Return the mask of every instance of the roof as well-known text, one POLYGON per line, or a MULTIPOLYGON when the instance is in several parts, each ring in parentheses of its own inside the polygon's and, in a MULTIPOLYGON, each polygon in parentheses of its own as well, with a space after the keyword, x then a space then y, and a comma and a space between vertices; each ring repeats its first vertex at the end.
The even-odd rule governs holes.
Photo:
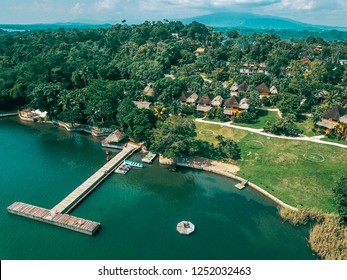
POLYGON ((184 92, 182 92, 181 97, 180 95, 179 101, 184 102, 186 102, 187 98, 184 92))
POLYGON ((238 96, 238 93, 235 91, 230 91, 230 96, 238 96))
POLYGON ((337 125, 333 123, 328 121, 328 120, 323 119, 323 120, 317 122, 316 124, 319 126, 325 127, 329 129, 334 129, 336 126, 337 125))
POLYGON ((212 103, 211 101, 212 106, 221 106, 223 102, 223 98, 219 95, 215 97, 212 101, 212 103))
POLYGON ((143 101, 133 101, 133 102, 137 108, 142 109, 149 109, 151 104, 151 102, 143 101))
POLYGON ((240 102, 239 105, 239 109, 246 110, 250 109, 249 108, 249 106, 247 98, 243 98, 240 102))
POLYGON ((244 91, 248 89, 249 86, 248 85, 246 81, 245 81, 240 85, 238 87, 239 92, 240 91, 244 91))
POLYGON ((224 107, 231 107, 238 108, 239 106, 239 104, 236 99, 235 96, 232 96, 230 97, 224 101, 224 107))
POLYGON ((327 119, 331 119, 337 121, 339 121, 341 117, 342 117, 347 114, 347 110, 343 108, 340 106, 336 106, 328 110, 324 113, 323 114, 323 118, 327 119))
POLYGON ((125 138, 126 134, 118 130, 117 130, 113 132, 102 142, 106 143, 115 142, 117 143, 121 141, 125 138))
POLYGON ((230 91, 237 91, 238 89, 238 84, 235 82, 234 82, 230 89, 230 91))
POLYGON ((224 81, 223 84, 223 88, 228 88, 229 84, 228 81, 224 81))
POLYGON ((153 83, 148 83, 144 90, 144 92, 145 92, 147 96, 153 96, 154 92, 153 85, 153 83))
POLYGON ((254 72, 254 70, 252 69, 245 68, 241 68, 239 72, 239 73, 244 74, 253 74, 254 72))
POLYGON ((338 120, 342 123, 347 124, 347 115, 345 115, 343 116, 338 120))
POLYGON ((277 88, 274 86, 273 85, 270 89, 270 93, 275 94, 279 93, 278 92, 277 88))
POLYGON ((270 93, 270 91, 266 84, 264 83, 262 83, 256 87, 256 90, 261 93, 270 93))
POLYGON ((213 107, 209 106, 198 105, 196 110, 199 111, 203 112, 207 112, 211 110, 212 108, 213 107))
POLYGON ((225 115, 233 115, 234 114, 232 110, 228 109, 224 109, 223 112, 225 115))
POLYGON ((186 101, 188 103, 195 103, 197 101, 198 97, 199 96, 195 93, 194 93, 188 97, 186 101))
POLYGON ((207 95, 209 94, 206 94, 204 95, 199 99, 197 103, 200 104, 210 105, 211 104, 211 100, 209 96, 207 95))

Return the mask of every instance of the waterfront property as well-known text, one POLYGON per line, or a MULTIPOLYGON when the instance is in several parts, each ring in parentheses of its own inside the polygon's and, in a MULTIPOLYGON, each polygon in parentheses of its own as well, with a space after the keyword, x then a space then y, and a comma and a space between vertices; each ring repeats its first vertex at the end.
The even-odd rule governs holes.
MULTIPOLYGON (((248 187, 241 192, 235 188, 233 180, 213 173, 183 168, 173 173, 155 161, 150 167, 141 169, 136 172, 130 171, 128 176, 115 175, 111 176, 85 200, 69 214, 101 223, 101 227, 93 237, 8 213, 3 210, 0 220, 2 228, 0 232, 0 251, 1 259, 66 259, 106 259, 111 260, 126 259, 270 259, 315 259, 307 245, 308 229, 304 227, 294 227, 280 219, 275 205, 248 187), (189 237, 180 235, 176 230, 177 223, 183 220, 192 221, 199 231, 189 237), (187 251, 182 256, 182 242, 187 251), (155 226, 148 226, 152 224, 155 216, 155 226)), ((67 132, 52 126, 21 122, 15 119, 0 119, 0 137, 2 145, 2 154, 0 162, 2 173, 1 195, 0 200, 2 205, 9 206, 15 201, 20 201, 50 209, 82 182, 86 180, 86 174, 91 174, 105 162, 105 154, 100 148, 100 143, 88 135, 67 132), (17 149, 5 149, 10 145, 6 139, 12 139, 11 144, 17 149)), ((140 162, 142 156, 139 152, 129 159, 140 162)))
POLYGON ((208 124, 196 122, 197 132, 197 139, 208 141, 213 144, 217 143, 216 136, 221 135, 228 139, 232 139, 237 142, 241 150, 241 160, 233 163, 239 166, 240 170, 237 175, 250 181, 260 186, 273 195, 285 202, 295 207, 304 207, 314 209, 318 209, 327 212, 332 212, 336 211, 333 195, 330 185, 344 174, 346 169, 343 162, 347 162, 347 153, 345 149, 332 146, 309 142, 274 138, 264 136, 254 133, 228 127, 222 127, 217 124, 208 124), (198 133, 203 130, 208 130, 213 131, 213 134, 208 134, 198 133))
POLYGON ((117 130, 112 133, 105 139, 101 142, 102 146, 108 148, 123 149, 123 146, 122 141, 125 139, 126 135, 126 134, 118 130, 117 130))
POLYGON ((95 222, 88 221, 80 218, 68 215, 60 216, 69 212, 75 207, 88 195, 97 187, 118 167, 120 163, 138 149, 139 147, 133 144, 129 143, 122 151, 109 161, 101 168, 60 202, 50 210, 30 205, 17 202, 8 207, 7 210, 10 213, 22 216, 43 222, 70 229, 76 231, 91 235, 95 233, 100 224, 95 222), (93 225, 90 230, 81 229, 81 225, 86 224, 87 223, 93 225))

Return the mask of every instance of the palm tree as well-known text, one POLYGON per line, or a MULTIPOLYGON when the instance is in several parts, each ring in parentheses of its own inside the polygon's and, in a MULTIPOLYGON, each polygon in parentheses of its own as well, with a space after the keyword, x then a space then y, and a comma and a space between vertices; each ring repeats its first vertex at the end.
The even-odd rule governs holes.
POLYGON ((339 103, 340 103, 341 100, 338 92, 335 91, 331 91, 327 93, 324 97, 324 102, 327 106, 332 107, 330 106, 335 105, 339 103))

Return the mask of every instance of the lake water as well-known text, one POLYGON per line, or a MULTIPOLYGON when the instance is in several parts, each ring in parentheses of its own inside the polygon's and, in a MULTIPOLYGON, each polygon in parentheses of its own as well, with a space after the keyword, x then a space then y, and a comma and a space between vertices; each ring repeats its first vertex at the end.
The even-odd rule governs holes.
MULTIPOLYGON (((102 223, 101 229, 95 236, 89 236, 7 213, 6 207, 16 201, 27 203, 50 209, 105 163, 105 152, 93 137, 76 133, 70 133, 60 128, 42 124, 23 123, 14 118, 0 119, 0 259, 214 259, 315 259, 307 243, 309 227, 295 227, 281 221, 274 204, 249 188, 239 191, 234 186, 235 182, 224 177, 205 172, 189 169, 181 169, 173 174, 156 162, 141 169, 133 169, 126 175, 113 174, 70 214, 102 223), (190 220, 195 224, 196 230, 191 236, 182 236, 176 230, 177 223, 183 220, 190 220)), ((141 154, 135 154, 132 159, 139 160, 141 154)))

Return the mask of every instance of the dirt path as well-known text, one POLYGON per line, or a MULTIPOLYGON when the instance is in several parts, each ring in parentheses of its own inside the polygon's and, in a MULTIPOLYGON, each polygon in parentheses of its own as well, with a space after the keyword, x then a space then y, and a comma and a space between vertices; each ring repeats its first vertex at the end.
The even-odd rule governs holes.
POLYGON ((211 124, 219 125, 247 131, 259 134, 267 137, 283 139, 292 140, 305 141, 317 143, 325 145, 328 145, 335 146, 347 149, 347 142, 346 145, 337 143, 322 141, 320 136, 306 137, 308 136, 293 137, 276 135, 265 132, 264 133, 264 129, 257 129, 246 127, 242 127, 234 125, 233 126, 230 122, 224 123, 209 121, 201 119, 195 119, 196 122, 211 124))

